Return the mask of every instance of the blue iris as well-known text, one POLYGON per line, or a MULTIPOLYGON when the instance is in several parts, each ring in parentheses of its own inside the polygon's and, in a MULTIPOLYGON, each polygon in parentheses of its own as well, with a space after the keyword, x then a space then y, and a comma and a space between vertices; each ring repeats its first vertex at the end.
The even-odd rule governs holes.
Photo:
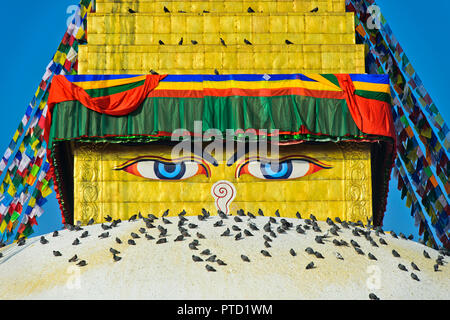
POLYGON ((155 174, 159 179, 166 180, 176 180, 181 179, 184 175, 186 170, 186 166, 183 162, 177 163, 167 163, 159 162, 155 161, 154 168, 155 174))
POLYGON ((261 163, 261 171, 265 179, 288 179, 290 176, 292 172, 292 162, 290 161, 283 161, 285 162, 277 163, 261 163))

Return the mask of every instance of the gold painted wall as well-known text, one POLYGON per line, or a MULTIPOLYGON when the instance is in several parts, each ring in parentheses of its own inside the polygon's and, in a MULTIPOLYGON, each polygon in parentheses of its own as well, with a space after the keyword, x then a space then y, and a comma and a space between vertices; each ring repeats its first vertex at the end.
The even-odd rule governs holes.
POLYGON ((217 167, 211 166, 211 174, 209 178, 203 175, 198 175, 182 181, 159 181, 142 178, 114 168, 129 160, 139 156, 150 155, 159 156, 170 159, 170 146, 145 145, 129 147, 115 144, 74 144, 74 221, 81 221, 85 223, 92 217, 98 222, 104 222, 103 217, 109 215, 115 218, 126 219, 140 211, 144 215, 151 213, 160 216, 166 209, 170 209, 170 215, 176 215, 185 208, 187 215, 199 215, 203 207, 216 215, 214 200, 211 194, 211 188, 218 180, 228 180, 235 185, 237 194, 230 208, 231 213, 235 214, 238 208, 257 214, 259 207, 268 215, 273 215, 278 208, 281 215, 287 217, 294 217, 297 211, 308 218, 311 212, 320 220, 324 220, 328 217, 339 217, 346 220, 363 221, 372 216, 371 175, 370 149, 367 144, 342 143, 340 144, 328 143, 320 145, 304 144, 280 147, 280 156, 293 155, 302 155, 312 157, 333 167, 329 169, 324 169, 307 176, 291 180, 276 181, 262 180, 246 174, 235 179, 236 164, 229 167, 222 162, 217 167))
POLYGON ((215 69, 223 73, 364 73, 364 45, 355 45, 354 24, 354 15, 345 11, 345 0, 267 1, 152 1, 148 0, 126 1, 97 0, 96 13, 90 13, 88 19, 88 44, 79 48, 79 74, 147 74, 152 69, 162 74, 213 74, 215 69), (256 13, 249 14, 246 9, 251 6, 256 13), (171 13, 163 13, 164 6, 170 9, 171 13), (244 45, 244 39, 249 40, 253 45, 244 45), (228 46, 221 45, 220 38, 224 39, 228 46), (291 45, 285 44, 286 38, 295 44, 291 45), (320 9, 315 13, 309 12, 316 7, 320 9), (128 13, 130 7, 137 13, 128 13), (192 45, 191 40, 198 41, 197 45, 192 45), (177 44, 183 37, 183 45, 177 44), (163 41, 166 45, 159 45, 159 40, 163 41))

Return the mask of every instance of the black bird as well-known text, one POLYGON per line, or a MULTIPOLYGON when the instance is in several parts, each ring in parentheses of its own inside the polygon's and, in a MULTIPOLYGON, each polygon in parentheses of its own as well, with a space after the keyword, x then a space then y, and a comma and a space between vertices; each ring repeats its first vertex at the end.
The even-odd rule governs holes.
POLYGON ((116 262, 121 261, 119 260, 123 259, 115 254, 113 254, 113 260, 116 262))
POLYGON ((109 237, 109 232, 105 232, 101 234, 97 237, 101 238, 105 238, 109 237))
POLYGON ((145 234, 146 239, 149 240, 154 240, 155 238, 149 234, 145 234))
POLYGON ((47 244, 49 241, 43 236, 41 236, 40 241, 41 244, 47 244))
POLYGON ((159 73, 155 71, 152 69, 151 68, 150 73, 153 75, 158 75, 159 73))
POLYGON ((310 219, 314 221, 317 221, 317 218, 312 214, 310 214, 310 219))
POLYGON ((211 253, 210 249, 206 249, 201 252, 200 253, 200 254, 205 255, 210 255, 211 253))
POLYGON ((198 220, 203 221, 206 219, 205 216, 200 214, 200 215, 197 216, 198 220))
POLYGON ((238 211, 237 209, 237 215, 240 216, 245 216, 245 213, 243 209, 239 209, 238 211))
POLYGON ((146 229, 142 227, 141 229, 140 227, 138 231, 141 233, 144 234, 146 233, 146 229))
POLYGON ((129 245, 136 245, 135 241, 131 239, 129 239, 128 242, 129 245))
POLYGON ((398 238, 397 234, 393 231, 391 231, 391 236, 395 238, 398 238))
POLYGON ((137 239, 141 237, 137 234, 133 232, 130 233, 132 234, 130 234, 133 239, 137 239))
POLYGON ((269 221, 268 223, 263 226, 264 231, 269 232, 271 231, 271 226, 269 221))
POLYGON ((120 244, 123 242, 119 239, 121 238, 116 237, 115 239, 116 243, 120 244))
POLYGON ((102 222, 101 227, 103 230, 107 230, 112 229, 112 227, 104 224, 102 222))
POLYGON ((220 210, 218 210, 218 214, 221 219, 227 219, 228 218, 226 214, 220 210))
POLYGON ((165 43, 161 40, 158 41, 159 45, 165 45, 165 43))
POLYGON ((314 251, 314 255, 317 257, 315 258, 324 259, 324 257, 320 252, 316 251, 315 253, 314 251))
POLYGON ((52 235, 53 237, 57 237, 59 235, 58 231, 54 231, 52 235))
POLYGON ((377 259, 373 254, 369 253, 368 252, 368 256, 370 260, 377 260, 377 259))
POLYGON ((343 227, 348 229, 349 227, 348 223, 346 221, 342 221, 342 223, 341 223, 343 227))
POLYGON ((253 234, 249 231, 247 229, 243 229, 245 230, 243 231, 245 236, 253 236, 253 234))
POLYGON ((396 257, 400 257, 400 255, 397 251, 393 249, 392 252, 393 256, 396 257))
POLYGON ((192 243, 189 243, 188 247, 192 250, 198 250, 198 249, 195 243, 191 242, 192 243))
POLYGON ((223 226, 223 220, 220 220, 216 222, 212 225, 215 227, 219 227, 223 226))
POLYGON ((306 219, 304 220, 307 225, 312 225, 312 221, 310 219, 306 219))
POLYGON ((88 235, 88 231, 84 231, 81 235, 80 238, 86 238, 88 235))
POLYGON ((408 271, 406 267, 402 264, 398 264, 398 268, 403 271, 408 271))
POLYGON ((216 69, 214 69, 214 74, 216 75, 220 75, 219 71, 216 69))
POLYGON ((164 211, 162 215, 162 217, 164 217, 168 216, 169 212, 169 209, 168 209, 164 211))
POLYGON ((311 269, 315 267, 314 265, 314 262, 310 262, 306 267, 307 271, 309 269, 311 269))
POLYGON ((269 236, 265 235, 263 235, 263 237, 266 241, 271 242, 272 242, 272 240, 269 236))
POLYGON ((88 221, 87 225, 92 225, 94 223, 94 219, 92 218, 88 221))
POLYGON ((373 300, 380 300, 374 293, 370 293, 369 296, 370 299, 373 300))
POLYGON ((208 269, 206 270, 210 272, 214 272, 217 270, 215 269, 211 266, 210 265, 206 265, 205 268, 208 269))
POLYGON ((239 233, 235 235, 235 240, 238 240, 242 239, 242 235, 240 231, 239 233))
POLYGON ((241 255, 241 259, 246 262, 250 262, 250 260, 247 256, 243 255, 241 255))
POLYGON ((246 39, 244 39, 244 43, 248 45, 252 45, 252 43, 246 39))
POLYGON ((209 11, 205 10, 203 10, 203 13, 211 13, 209 11))
MULTIPOLYGON (((106 220, 104 221, 111 222, 112 220, 112 219, 108 214, 104 219, 106 220)), ((92 218, 91 220, 93 220, 92 218)))
POLYGON ((316 236, 315 239, 316 242, 320 244, 324 244, 323 239, 321 236, 316 236))
POLYGON ((199 239, 205 239, 206 237, 202 234, 198 232, 196 234, 199 239))
POLYGON ((307 247, 305 250, 305 252, 307 252, 309 254, 314 254, 315 253, 313 249, 311 247, 307 247))
POLYGON ((181 10, 179 10, 178 13, 187 13, 185 11, 181 10))
POLYGON ((434 265, 434 270, 435 272, 439 271, 439 265, 437 264, 434 265))
POLYGON ((332 243, 336 246, 341 246, 341 242, 336 239, 333 239, 332 243))
POLYGON ((247 215, 252 219, 256 219, 256 216, 251 213, 252 212, 247 212, 247 215))
POLYGON ((230 229, 228 228, 220 235, 223 236, 228 236, 232 233, 230 233, 230 229))
POLYGON ((354 247, 355 250, 358 254, 363 255, 364 255, 364 252, 358 247, 354 247))
POLYGON ((53 251, 53 255, 56 256, 62 256, 62 254, 58 251, 53 251))
POLYGON ((132 14, 136 13, 137 12, 132 9, 130 8, 129 7, 128 12, 132 14))
POLYGON ((132 215, 128 220, 129 222, 134 221, 135 221, 137 217, 136 213, 135 215, 132 215))
POLYGON ((265 250, 261 250, 261 252, 264 256, 268 257, 272 257, 271 256, 269 252, 265 250))
POLYGON ((305 232, 305 230, 300 226, 302 225, 298 225, 296 228, 297 233, 304 234, 305 232))
POLYGON ((193 45, 197 45, 199 43, 195 40, 191 40, 191 42, 193 45))
POLYGON ((331 229, 329 230, 331 234, 336 235, 334 236, 339 236, 338 232, 336 228, 332 227, 333 228, 329 228, 331 229))
POLYGON ((191 223, 189 223, 188 226, 189 228, 194 229, 198 227, 198 225, 191 223))
POLYGON ((424 257, 428 259, 431 259, 430 255, 424 250, 423 253, 424 257))
POLYGON ((340 242, 341 245, 344 246, 348 247, 349 246, 347 242, 345 240, 341 239, 340 242))
POLYGON ((401 232, 400 231, 399 235, 401 238, 406 240, 408 238, 401 232))
POLYGON ((275 233, 274 231, 273 233, 272 229, 269 233, 272 238, 276 238, 277 237, 275 233))
POLYGON ((411 265, 414 270, 419 271, 420 271, 420 270, 417 265, 413 262, 411 262, 411 265))
POLYGON ((298 219, 302 219, 301 214, 298 212, 296 212, 296 216, 298 219))
POLYGON ((266 242, 265 240, 264 245, 266 248, 270 248, 271 246, 267 240, 266 242))
POLYGON ((169 220, 163 217, 162 220, 164 224, 171 224, 173 223, 169 220))
POLYGON ((352 245, 352 246, 356 247, 360 247, 360 246, 357 242, 352 239, 350 242, 352 245))
POLYGON ((289 251, 292 256, 296 256, 296 251, 295 253, 294 249, 291 248, 290 251, 289 251))
POLYGON ((320 228, 317 224, 314 224, 312 228, 315 232, 320 232, 318 233, 322 232, 320 228))
POLYGON ((379 247, 375 241, 374 240, 370 240, 371 245, 375 247, 379 247))
POLYGON ((277 217, 281 217, 280 216, 278 208, 275 212, 275 214, 277 217))
POLYGON ((354 236, 358 236, 359 237, 360 236, 357 230, 355 228, 354 230, 353 228, 352 233, 354 236))
POLYGON ((179 237, 178 235, 174 241, 181 241, 185 238, 184 237, 183 235, 179 235, 179 237))
POLYGON ((206 259, 206 261, 211 262, 215 262, 216 261, 216 257, 218 256, 214 255, 211 255, 210 257, 206 259))
POLYGON ((220 259, 218 259, 216 260, 217 264, 222 266, 227 265, 227 264, 220 259))
POLYGON ((222 45, 226 47, 227 46, 223 38, 220 38, 220 41, 222 45))
POLYGON ((282 227, 278 227, 277 230, 278 233, 286 233, 286 232, 282 227))
POLYGON ((77 238, 73 241, 72 245, 76 245, 80 244, 80 242, 78 238, 77 238))
POLYGON ((192 255, 192 258, 194 262, 198 262, 203 261, 203 259, 195 255, 192 255))
POLYGON ((120 252, 113 248, 110 248, 109 251, 113 254, 120 254, 120 252))
POLYGON ((253 223, 248 223, 249 228, 253 230, 253 231, 257 231, 260 229, 253 223))
POLYGON ((170 13, 170 10, 166 7, 164 5, 164 12, 166 13, 170 13))
POLYGON ((167 239, 165 238, 160 238, 157 242, 156 240, 156 244, 158 244, 167 243, 167 239))
POLYGON ((379 239, 380 244, 387 245, 387 242, 382 238, 379 239))
POLYGON ((420 281, 420 280, 416 274, 415 273, 411 273, 411 277, 413 280, 420 281))
POLYGON ((81 267, 88 265, 87 264, 85 260, 82 260, 76 264, 79 265, 81 267))
POLYGON ((73 257, 68 260, 68 262, 74 262, 78 260, 78 258, 76 254, 73 256, 73 257))
POLYGON ((242 222, 242 219, 237 216, 234 217, 235 222, 242 222))
POLYGON ((335 221, 338 223, 342 223, 341 219, 339 217, 335 217, 335 221))
POLYGON ((294 43, 292 42, 287 39, 286 38, 285 42, 287 45, 291 45, 294 43))
POLYGON ((250 6, 247 10, 248 13, 255 13, 255 12, 250 6))
POLYGON ((163 237, 167 234, 167 229, 166 229, 163 227, 159 225, 158 228, 159 232, 160 230, 160 235, 158 236, 163 237))
POLYGON ((263 211, 260 209, 258 209, 258 215, 263 216, 264 216, 263 211))

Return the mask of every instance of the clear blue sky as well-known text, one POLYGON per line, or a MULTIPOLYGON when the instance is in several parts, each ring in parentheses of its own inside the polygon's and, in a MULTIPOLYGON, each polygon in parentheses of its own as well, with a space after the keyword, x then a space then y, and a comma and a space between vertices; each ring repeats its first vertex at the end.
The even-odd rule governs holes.
MULTIPOLYGON (((3 15, 4 26, 2 51, 0 49, 0 64, 3 75, 0 81, 0 91, 1 97, 0 110, 3 115, 0 119, 0 153, 3 155, 38 85, 47 65, 58 46, 66 29, 66 21, 69 15, 66 11, 69 6, 78 4, 78 0, 39 1, 33 0, 22 0, 19 5, 11 2, 4 3, 3 12, 8 13, 3 15)), ((450 96, 448 92, 448 74, 450 74, 450 64, 448 56, 449 43, 445 40, 450 2, 446 0, 437 0, 425 3, 421 0, 378 0, 377 2, 395 34, 442 114, 446 122, 450 123, 450 96)), ((414 221, 396 189, 397 181, 392 179, 390 185, 390 191, 384 223, 387 230, 393 230, 418 237, 414 221)), ((51 232, 62 227, 59 209, 54 192, 45 207, 45 212, 38 221, 39 226, 35 228, 35 235, 51 232)))

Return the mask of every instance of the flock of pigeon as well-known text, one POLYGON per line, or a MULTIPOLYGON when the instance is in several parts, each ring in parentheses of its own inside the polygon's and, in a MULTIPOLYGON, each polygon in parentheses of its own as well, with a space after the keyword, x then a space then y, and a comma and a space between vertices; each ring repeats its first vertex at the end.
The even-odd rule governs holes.
MULTIPOLYGON (((388 246, 383 228, 363 224, 360 220, 356 223, 327 218, 326 223, 319 224, 315 216, 311 214, 308 218, 302 218, 301 214, 297 212, 296 216, 299 220, 281 218, 278 209, 274 216, 265 217, 262 210, 258 210, 258 217, 250 212, 245 213, 242 209, 237 211, 237 215, 227 215, 220 211, 217 216, 211 217, 209 212, 203 208, 201 215, 187 217, 184 210, 178 214, 178 220, 174 217, 168 217, 169 210, 165 211, 160 218, 150 213, 146 218, 139 213, 129 218, 129 222, 141 221, 144 225, 138 224, 136 232, 131 232, 128 239, 121 239, 116 236, 114 240, 117 246, 108 248, 113 262, 118 263, 122 258, 119 245, 126 245, 133 246, 137 245, 137 239, 144 238, 149 241, 156 240, 155 245, 162 245, 170 241, 179 242, 187 241, 186 248, 192 252, 192 262, 197 263, 205 263, 205 269, 209 272, 215 272, 223 266, 227 266, 227 262, 207 248, 202 250, 198 248, 206 236, 198 231, 199 224, 210 221, 211 225, 210 230, 219 230, 220 237, 227 237, 239 241, 252 237, 261 238, 261 245, 265 247, 258 253, 267 258, 271 258, 270 249, 276 240, 282 241, 283 234, 297 235, 301 240, 301 235, 312 232, 318 248, 323 245, 334 245, 336 250, 342 251, 334 253, 337 259, 344 260, 342 252, 348 255, 348 250, 353 250, 357 255, 366 256, 370 260, 378 260, 372 252, 364 252, 361 248, 360 241, 367 241, 373 247, 388 246), (354 236, 348 242, 340 236, 346 228, 354 236), (174 228, 176 223, 179 234, 168 233, 168 224, 174 228), (323 230, 325 225, 328 230, 323 230)), ((117 227, 122 223, 120 219, 114 220, 109 215, 101 225, 102 232, 96 236, 100 239, 111 238, 110 230, 117 227)), ((72 245, 77 246, 81 244, 80 240, 92 235, 78 223, 74 225, 66 225, 67 229, 80 234, 73 240, 72 245)), ((307 270, 318 268, 313 259, 325 259, 324 255, 318 250, 308 246, 304 250, 312 259, 303 267, 307 270)), ((441 248, 438 256, 433 265, 434 271, 438 272, 445 265, 444 255, 450 255, 448 250, 441 248)), ((420 281, 420 268, 411 260, 410 265, 413 270, 410 274, 411 280, 420 281)), ((85 267, 89 262, 75 255, 69 258, 68 263, 75 263, 80 267, 85 267)), ((392 230, 389 235, 394 238, 412 239, 412 235, 408 237, 401 233, 397 234, 392 230)), ((253 258, 247 254, 239 254, 243 263, 251 263, 253 258)), ((399 262, 398 269, 404 272, 409 272, 406 266, 399 262)), ((44 246, 50 242, 42 235, 39 242, 44 246)), ((396 258, 400 258, 400 253, 393 249, 391 254, 396 258)), ((433 260, 425 249, 422 253, 426 259, 433 260)), ((298 254, 292 247, 288 253, 294 257, 298 254)), ((62 253, 56 250, 52 252, 55 257, 61 257, 62 253)), ((370 293, 369 298, 374 300, 379 299, 374 293, 370 293)), ((21 246, 25 244, 26 239, 21 239, 16 245, 21 246)), ((60 233, 54 230, 52 237, 57 238, 60 233)), ((95 220, 91 219, 86 225, 92 225, 95 220)))

